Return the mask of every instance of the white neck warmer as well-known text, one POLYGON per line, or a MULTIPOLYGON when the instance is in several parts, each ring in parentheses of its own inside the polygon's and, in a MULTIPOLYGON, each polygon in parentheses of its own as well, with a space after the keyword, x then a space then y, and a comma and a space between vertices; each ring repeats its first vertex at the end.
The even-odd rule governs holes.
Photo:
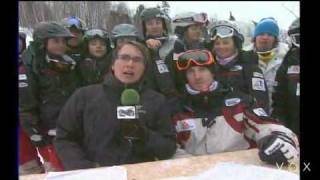
POLYGON ((219 55, 216 56, 217 60, 218 61, 220 65, 225 65, 229 63, 233 60, 238 56, 238 50, 236 50, 236 52, 232 55, 226 58, 220 58, 219 55))
MULTIPOLYGON (((188 83, 186 84, 185 85, 186 89, 189 94, 192 95, 196 95, 201 93, 201 91, 196 90, 192 89, 192 88, 188 83)), ((217 81, 213 81, 209 87, 209 88, 208 92, 211 92, 215 90, 215 88, 216 90, 218 86, 218 82, 217 81)))

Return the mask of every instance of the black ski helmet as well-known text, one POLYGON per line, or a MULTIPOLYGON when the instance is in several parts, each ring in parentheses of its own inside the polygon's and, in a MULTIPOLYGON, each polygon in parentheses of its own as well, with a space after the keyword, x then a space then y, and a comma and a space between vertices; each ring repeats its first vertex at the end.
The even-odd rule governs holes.
POLYGON ((21 39, 22 43, 21 53, 22 52, 23 52, 24 49, 25 51, 26 47, 26 34, 23 32, 19 32, 19 39, 21 39))
POLYGON ((118 38, 127 37, 133 37, 139 40, 139 37, 138 30, 134 25, 130 24, 118 24, 120 25, 116 25, 112 30, 111 35, 112 43, 115 45, 118 38))
POLYGON ((42 42, 45 40, 49 38, 59 37, 70 38, 74 37, 70 32, 70 31, 62 26, 56 22, 41 22, 34 28, 33 39, 36 41, 42 42))
POLYGON ((289 27, 288 34, 290 37, 292 44, 296 46, 296 47, 300 47, 300 18, 297 18, 297 19, 293 21, 291 25, 289 27))
POLYGON ((105 41, 107 50, 107 52, 108 54, 111 50, 111 44, 109 35, 107 31, 100 29, 95 29, 97 28, 93 29, 87 30, 82 38, 82 47, 83 47, 86 54, 88 54, 88 42, 93 39, 95 38, 99 38, 105 41))

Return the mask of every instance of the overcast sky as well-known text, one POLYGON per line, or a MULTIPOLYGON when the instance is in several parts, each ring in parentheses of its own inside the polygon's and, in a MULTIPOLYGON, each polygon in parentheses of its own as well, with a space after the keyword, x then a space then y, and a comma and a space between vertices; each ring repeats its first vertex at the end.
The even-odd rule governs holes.
MULTIPOLYGON (((261 18, 273 16, 278 22, 279 26, 283 29, 288 29, 289 25, 296 19, 295 14, 296 16, 300 17, 300 1, 242 1, 244 2, 237 1, 231 2, 233 1, 168 1, 171 8, 170 14, 171 18, 175 16, 175 14, 187 11, 202 12, 208 12, 209 18, 214 16, 215 13, 219 19, 229 19, 229 11, 232 11, 232 13, 237 20, 248 21, 253 20, 258 22, 261 18), (295 15, 291 14, 287 9, 290 9, 295 15)), ((135 9, 139 4, 143 4, 147 7, 154 7, 158 4, 161 4, 161 1, 128 1, 126 2, 130 9, 135 9)))

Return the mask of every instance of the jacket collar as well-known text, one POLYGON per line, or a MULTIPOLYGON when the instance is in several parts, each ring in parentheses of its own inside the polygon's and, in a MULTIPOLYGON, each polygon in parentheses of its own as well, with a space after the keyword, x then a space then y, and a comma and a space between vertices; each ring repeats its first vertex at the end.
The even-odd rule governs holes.
POLYGON ((220 107, 223 102, 225 95, 232 91, 231 90, 231 89, 224 85, 218 82, 216 89, 212 91, 209 92, 196 94, 192 95, 186 92, 186 102, 187 106, 189 106, 193 108, 200 108, 207 110, 211 110, 211 109, 216 107, 220 107))
POLYGON ((114 93, 120 95, 123 91, 125 89, 131 88, 137 90, 139 92, 141 92, 143 89, 143 81, 138 81, 137 83, 126 85, 116 78, 112 72, 111 70, 105 77, 103 82, 103 86, 105 90, 107 89, 112 91, 114 93))
POLYGON ((282 63, 282 61, 285 55, 289 49, 287 45, 283 43, 279 42, 279 43, 276 48, 275 51, 275 56, 270 60, 268 64, 264 63, 263 61, 259 60, 259 67, 265 69, 271 69, 275 66, 276 66, 281 63, 282 63))

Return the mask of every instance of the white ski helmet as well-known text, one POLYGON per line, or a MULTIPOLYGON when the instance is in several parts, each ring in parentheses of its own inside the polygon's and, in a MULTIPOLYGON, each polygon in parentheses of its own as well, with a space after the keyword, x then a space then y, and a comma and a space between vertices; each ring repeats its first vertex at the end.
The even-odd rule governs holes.
POLYGON ((209 33, 210 39, 211 41, 216 39, 218 37, 222 38, 229 37, 235 37, 239 43, 237 46, 240 48, 242 47, 242 43, 244 42, 244 37, 241 33, 240 28, 234 22, 226 20, 220 20, 216 22, 215 22, 213 27, 211 28, 209 33))
POLYGON ((188 26, 196 24, 201 24, 205 26, 207 26, 209 23, 207 13, 203 13, 187 12, 183 12, 185 13, 178 14, 173 18, 172 23, 174 31, 174 33, 178 35, 179 36, 183 36, 184 33, 188 27, 188 26))
POLYGON ((177 15, 173 18, 172 22, 175 27, 179 26, 182 27, 186 27, 190 25, 197 24, 203 24, 207 25, 209 23, 207 13, 200 13, 190 12, 186 12, 177 15))

